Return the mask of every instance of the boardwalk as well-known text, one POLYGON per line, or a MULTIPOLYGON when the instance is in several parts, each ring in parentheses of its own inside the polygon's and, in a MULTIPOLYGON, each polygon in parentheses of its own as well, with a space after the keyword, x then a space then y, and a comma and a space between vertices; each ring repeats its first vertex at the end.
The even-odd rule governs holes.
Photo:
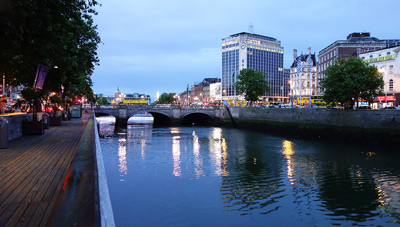
POLYGON ((72 119, 72 121, 64 121, 61 126, 52 127, 45 131, 45 135, 35 136, 24 136, 10 142, 9 148, 5 149, 0 149, 0 226, 45 226, 61 188, 71 161, 79 145, 80 140, 88 120, 89 115, 84 115, 83 119, 72 119))

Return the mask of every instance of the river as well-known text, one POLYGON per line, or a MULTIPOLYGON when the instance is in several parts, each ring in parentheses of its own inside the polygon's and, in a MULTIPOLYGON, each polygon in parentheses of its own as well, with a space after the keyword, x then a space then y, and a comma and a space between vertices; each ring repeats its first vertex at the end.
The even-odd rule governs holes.
MULTIPOLYGON (((357 145, 325 143, 274 136, 258 132, 227 128, 209 127, 168 127, 158 128, 129 126, 125 128, 117 128, 106 137, 100 139, 116 226, 326 226, 330 225, 347 226, 359 225, 366 226, 397 226, 400 222, 400 156, 398 150, 385 150, 357 145)), ((103 128, 103 133, 108 130, 103 128)))

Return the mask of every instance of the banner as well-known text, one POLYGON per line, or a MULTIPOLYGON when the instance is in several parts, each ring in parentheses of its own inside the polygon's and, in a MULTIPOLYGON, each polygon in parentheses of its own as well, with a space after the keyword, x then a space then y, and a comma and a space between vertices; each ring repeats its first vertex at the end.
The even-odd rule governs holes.
POLYGON ((47 66, 39 65, 37 69, 36 75, 33 88, 34 87, 38 89, 42 89, 49 69, 47 66))

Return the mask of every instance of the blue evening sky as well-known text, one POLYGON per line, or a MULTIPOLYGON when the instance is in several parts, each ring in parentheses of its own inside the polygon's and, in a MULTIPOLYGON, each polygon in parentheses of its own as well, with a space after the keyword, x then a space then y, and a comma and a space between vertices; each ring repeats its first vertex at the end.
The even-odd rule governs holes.
POLYGON ((293 59, 293 49, 297 49, 299 53, 307 53, 307 48, 311 47, 312 53, 316 53, 337 40, 345 40, 349 33, 366 31, 380 39, 400 39, 400 0, 310 0, 306 1, 292 0, 250 0, 244 1, 228 0, 97 0, 103 5, 97 8, 99 15, 94 17, 102 42, 97 50, 100 61, 92 76, 94 85, 93 89, 97 94, 114 95, 118 85, 122 93, 138 93, 151 95, 153 101, 156 97, 156 92, 183 92, 188 84, 192 85, 207 77, 221 77, 221 39, 240 32, 247 32, 250 22, 254 27, 254 33, 279 39, 284 50, 284 68, 289 68, 293 59))

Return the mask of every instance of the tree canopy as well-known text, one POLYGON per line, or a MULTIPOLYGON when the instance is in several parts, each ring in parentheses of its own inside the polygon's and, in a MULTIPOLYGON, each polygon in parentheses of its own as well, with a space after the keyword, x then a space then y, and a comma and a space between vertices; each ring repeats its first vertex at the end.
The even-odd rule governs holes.
POLYGON ((69 95, 85 95, 89 98, 93 97, 91 74, 98 63, 97 50, 100 39, 96 26, 93 21, 93 15, 97 14, 94 7, 99 4, 94 0, 3 0, 0 6, 0 73, 5 75, 7 84, 33 86, 36 70, 39 64, 48 66, 50 70, 46 78, 44 89, 56 92, 60 91, 63 84, 65 93, 69 95))
POLYGON ((157 102, 159 104, 171 104, 176 100, 175 97, 175 93, 162 93, 159 98, 157 102))
POLYGON ((369 65, 359 58, 351 57, 347 59, 337 59, 336 64, 328 67, 325 73, 325 78, 320 80, 320 85, 324 92, 324 100, 334 106, 338 102, 344 104, 353 106, 355 101, 359 98, 369 101, 372 101, 373 97, 379 95, 384 85, 381 73, 380 74, 375 66, 369 65))
POLYGON ((260 70, 256 71, 251 68, 247 68, 249 69, 242 69, 237 77, 237 82, 236 80, 235 87, 236 89, 238 94, 244 93, 245 95, 245 99, 248 101, 257 101, 259 96, 263 95, 270 90, 269 84, 267 80, 265 78, 265 74, 261 71, 260 70))

